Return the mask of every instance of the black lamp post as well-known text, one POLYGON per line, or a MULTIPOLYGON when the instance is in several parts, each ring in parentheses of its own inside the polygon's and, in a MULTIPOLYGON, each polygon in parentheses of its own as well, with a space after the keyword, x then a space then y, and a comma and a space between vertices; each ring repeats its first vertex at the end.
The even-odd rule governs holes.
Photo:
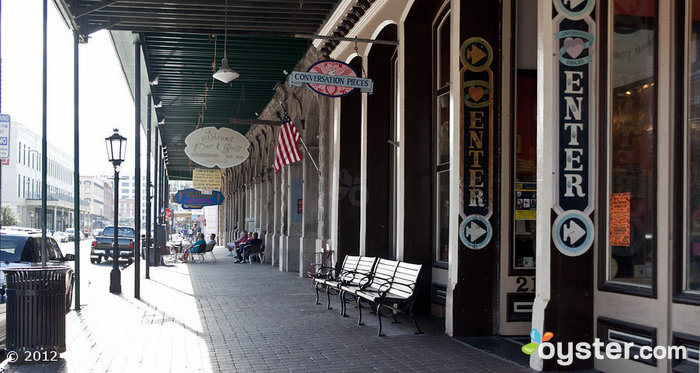
POLYGON ((114 129, 114 134, 105 139, 109 161, 113 164, 114 170, 114 231, 113 248, 112 253, 113 267, 110 274, 110 293, 121 293, 121 274, 118 265, 119 252, 118 239, 118 228, 119 224, 118 213, 118 204, 119 174, 120 166, 124 159, 126 151, 126 138, 118 134, 118 129, 114 129))

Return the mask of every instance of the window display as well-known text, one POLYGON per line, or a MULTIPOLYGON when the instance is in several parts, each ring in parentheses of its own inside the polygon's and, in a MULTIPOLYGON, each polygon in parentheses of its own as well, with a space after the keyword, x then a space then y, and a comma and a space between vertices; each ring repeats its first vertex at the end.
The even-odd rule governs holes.
POLYGON ((613 282, 645 287, 652 286, 654 255, 656 174, 656 72, 655 46, 656 42, 655 19, 645 15, 654 15, 654 0, 637 1, 634 9, 628 9, 630 2, 615 3, 613 20, 612 51, 608 58, 612 66, 610 103, 611 123, 607 123, 607 181, 605 199, 609 201, 606 216, 607 222, 607 279, 613 282))

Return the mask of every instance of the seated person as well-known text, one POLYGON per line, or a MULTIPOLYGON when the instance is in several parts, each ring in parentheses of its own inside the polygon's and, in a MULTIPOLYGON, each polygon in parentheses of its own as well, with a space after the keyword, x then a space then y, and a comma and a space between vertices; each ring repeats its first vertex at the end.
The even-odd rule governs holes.
POLYGON ((207 242, 207 246, 209 245, 213 246, 212 247, 216 245, 216 234, 212 233, 210 236, 210 240, 208 241, 207 242))
POLYGON ((204 239, 204 234, 199 232, 197 236, 198 240, 193 244, 188 246, 185 250, 183 254, 180 258, 184 263, 188 262, 188 258, 191 252, 195 253, 199 252, 205 248, 207 243, 204 239))
POLYGON ((250 246, 254 244, 262 245, 262 240, 258 238, 258 232, 253 232, 250 237, 246 243, 242 248, 243 254, 243 260, 241 260, 241 258, 240 251, 237 251, 238 255, 237 261, 234 263, 239 263, 242 261, 244 262, 246 258, 250 256, 250 246))
POLYGON ((248 239, 248 237, 245 231, 244 231, 240 233, 240 237, 233 242, 227 243, 226 246, 229 251, 230 252, 226 255, 229 256, 233 256, 232 251, 235 249, 238 253, 239 249, 239 246, 245 243, 248 239))

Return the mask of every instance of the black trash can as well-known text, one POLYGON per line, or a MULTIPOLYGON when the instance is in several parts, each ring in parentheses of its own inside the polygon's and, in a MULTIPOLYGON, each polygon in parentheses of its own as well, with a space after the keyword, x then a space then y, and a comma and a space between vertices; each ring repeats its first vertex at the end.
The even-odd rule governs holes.
POLYGON ((31 351, 55 351, 60 353, 66 351, 66 324, 65 320, 66 310, 67 288, 70 284, 71 269, 67 267, 28 267, 26 268, 7 268, 3 269, 6 279, 7 289, 6 320, 7 336, 6 343, 7 351, 15 351, 22 357, 22 352, 31 351))

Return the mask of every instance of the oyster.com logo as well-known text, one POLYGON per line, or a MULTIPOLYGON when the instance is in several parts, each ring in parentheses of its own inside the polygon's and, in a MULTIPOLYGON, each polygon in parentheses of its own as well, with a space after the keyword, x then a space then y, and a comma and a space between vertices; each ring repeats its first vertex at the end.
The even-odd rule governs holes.
POLYGON ((533 328, 530 333, 531 342, 525 345, 521 348, 522 352, 528 355, 530 355, 536 351, 541 343, 549 341, 553 338, 554 334, 550 332, 545 332, 543 337, 538 330, 533 328))

